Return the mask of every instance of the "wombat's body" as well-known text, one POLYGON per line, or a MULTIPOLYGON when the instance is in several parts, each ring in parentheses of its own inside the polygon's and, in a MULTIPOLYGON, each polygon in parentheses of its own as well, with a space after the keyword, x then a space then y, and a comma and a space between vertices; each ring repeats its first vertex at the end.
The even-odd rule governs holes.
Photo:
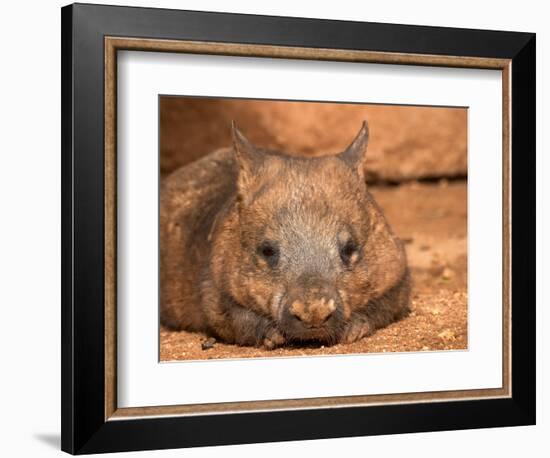
POLYGON ((410 285, 405 254, 401 243, 392 233, 381 211, 367 190, 362 173, 362 162, 369 132, 365 126, 348 149, 339 155, 309 159, 286 156, 257 149, 235 130, 233 148, 219 150, 175 172, 164 181, 161 194, 161 322, 170 328, 204 332, 227 342, 243 345, 263 345, 270 348, 293 341, 315 340, 327 344, 354 341, 408 313, 410 285))

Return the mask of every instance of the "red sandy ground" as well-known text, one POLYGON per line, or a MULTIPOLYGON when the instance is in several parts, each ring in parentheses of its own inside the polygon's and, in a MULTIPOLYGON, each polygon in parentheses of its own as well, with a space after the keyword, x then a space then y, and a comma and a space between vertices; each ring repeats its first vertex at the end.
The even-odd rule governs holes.
POLYGON ((370 190, 383 209, 396 234, 404 240, 413 277, 412 311, 409 316, 355 343, 330 346, 288 347, 271 350, 230 345, 216 342, 212 348, 203 351, 201 344, 207 339, 203 334, 170 331, 161 327, 160 346, 160 357, 161 361, 178 360, 288 356, 353 353, 449 350, 467 348, 467 189, 465 181, 448 182, 444 180, 437 183, 420 183, 412 182, 393 187, 375 187, 370 190))

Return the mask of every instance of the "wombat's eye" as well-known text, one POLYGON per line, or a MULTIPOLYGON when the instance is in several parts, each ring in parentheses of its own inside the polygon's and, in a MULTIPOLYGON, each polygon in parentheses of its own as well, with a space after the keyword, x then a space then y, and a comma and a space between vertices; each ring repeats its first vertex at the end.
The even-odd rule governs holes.
POLYGON ((271 267, 273 267, 277 264, 279 257, 279 249, 274 243, 266 241, 259 245, 258 249, 258 253, 266 260, 271 267))
POLYGON ((342 261, 345 265, 349 265, 354 262, 358 255, 358 247, 354 242, 350 240, 340 247, 340 256, 342 261))

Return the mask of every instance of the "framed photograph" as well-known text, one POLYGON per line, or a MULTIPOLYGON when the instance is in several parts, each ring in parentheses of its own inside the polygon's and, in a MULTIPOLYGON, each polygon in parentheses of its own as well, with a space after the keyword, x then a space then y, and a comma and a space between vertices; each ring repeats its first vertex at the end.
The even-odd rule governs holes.
POLYGON ((62 8, 62 450, 77 454, 535 424, 535 34, 525 33, 77 4, 62 8))

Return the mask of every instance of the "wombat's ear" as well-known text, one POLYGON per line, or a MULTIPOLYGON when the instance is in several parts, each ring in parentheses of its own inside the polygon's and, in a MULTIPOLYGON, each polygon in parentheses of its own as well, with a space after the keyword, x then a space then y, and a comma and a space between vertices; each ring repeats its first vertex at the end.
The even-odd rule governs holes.
POLYGON ((369 130, 367 121, 364 121, 358 134, 349 146, 343 152, 338 155, 342 160, 354 170, 356 170, 363 177, 363 163, 367 148, 369 136, 369 130))
POLYGON ((232 123, 232 129, 233 145, 237 163, 239 167, 238 185, 241 190, 246 189, 254 176, 256 171, 261 165, 265 155, 255 147, 238 129, 234 121, 232 123))

